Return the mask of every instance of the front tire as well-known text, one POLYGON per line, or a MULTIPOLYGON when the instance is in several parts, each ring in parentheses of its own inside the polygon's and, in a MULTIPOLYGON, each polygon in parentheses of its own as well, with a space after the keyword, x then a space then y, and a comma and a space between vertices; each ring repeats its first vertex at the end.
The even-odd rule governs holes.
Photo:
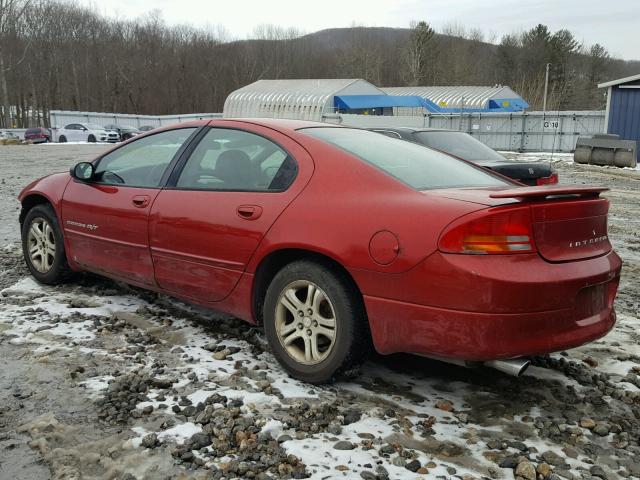
POLYGON ((341 374, 358 367, 367 356, 370 340, 365 311, 361 297, 351 280, 345 274, 322 263, 302 259, 287 265, 276 274, 266 293, 263 316, 265 333, 274 355, 284 368, 295 378, 315 384, 328 382, 341 374))
POLYGON ((62 233, 55 212, 48 203, 34 206, 27 214, 22 225, 22 243, 24 259, 32 275, 38 282, 50 285, 54 285, 64 282, 70 276, 71 272, 67 262, 62 233))
POLYGON ((96 143, 96 139, 94 135, 89 135, 88 138, 88 142, 91 143, 96 143))

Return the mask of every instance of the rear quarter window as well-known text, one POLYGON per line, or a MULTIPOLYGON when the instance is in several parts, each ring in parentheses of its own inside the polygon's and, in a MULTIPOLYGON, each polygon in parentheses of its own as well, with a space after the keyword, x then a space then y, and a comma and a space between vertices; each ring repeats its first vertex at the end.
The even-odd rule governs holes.
POLYGON ((407 185, 417 190, 464 187, 499 187, 513 185, 484 170, 432 149, 406 141, 392 138, 369 131, 349 128, 329 127, 301 128, 302 132, 331 144, 355 156, 381 170, 407 185))

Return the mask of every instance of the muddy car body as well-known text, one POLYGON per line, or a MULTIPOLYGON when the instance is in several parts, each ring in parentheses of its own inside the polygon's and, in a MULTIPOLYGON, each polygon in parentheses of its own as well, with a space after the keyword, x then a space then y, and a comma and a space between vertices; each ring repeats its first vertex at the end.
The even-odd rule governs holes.
POLYGON ((613 303, 622 266, 607 237, 608 200, 599 196, 604 188, 579 186, 524 187, 443 153, 367 131, 298 121, 253 119, 201 121, 155 130, 114 148, 91 163, 80 163, 69 172, 48 176, 27 186, 20 195, 23 247, 27 264, 36 278, 44 283, 59 283, 72 269, 89 271, 227 312, 252 323, 263 324, 275 357, 295 376, 310 382, 325 382, 362 359, 370 343, 379 353, 405 352, 474 363, 523 357, 575 347, 605 335, 615 323, 613 303))
POLYGON ((40 127, 35 128, 30 128, 25 131, 24 137, 25 141, 33 143, 47 143, 51 141, 51 133, 48 129, 40 127))

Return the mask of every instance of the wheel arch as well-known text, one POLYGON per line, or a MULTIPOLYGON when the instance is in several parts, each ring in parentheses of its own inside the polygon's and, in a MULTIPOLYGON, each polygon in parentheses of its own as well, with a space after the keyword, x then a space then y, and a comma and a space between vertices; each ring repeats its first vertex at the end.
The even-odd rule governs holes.
POLYGON ((272 280, 278 272, 285 266, 295 261, 302 260, 311 260, 326 266, 343 275, 352 286, 362 302, 362 293, 351 273, 338 261, 330 256, 320 252, 303 248, 282 248, 271 252, 263 257, 255 270, 252 292, 252 308, 255 320, 257 324, 261 325, 263 321, 262 310, 267 290, 272 280))
POLYGON ((22 227, 25 217, 30 210, 34 207, 38 205, 44 204, 48 204, 54 207, 54 206, 50 199, 44 195, 40 193, 30 193, 21 200, 22 208, 19 217, 19 222, 22 227))

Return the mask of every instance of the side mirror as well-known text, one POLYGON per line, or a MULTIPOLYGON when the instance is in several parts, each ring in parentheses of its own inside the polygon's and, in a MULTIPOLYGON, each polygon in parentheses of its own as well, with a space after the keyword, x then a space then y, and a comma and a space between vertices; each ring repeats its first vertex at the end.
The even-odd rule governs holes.
POLYGON ((70 173, 73 178, 78 180, 84 182, 90 181, 93 177, 95 172, 95 168, 93 164, 89 162, 80 162, 70 169, 70 173))

